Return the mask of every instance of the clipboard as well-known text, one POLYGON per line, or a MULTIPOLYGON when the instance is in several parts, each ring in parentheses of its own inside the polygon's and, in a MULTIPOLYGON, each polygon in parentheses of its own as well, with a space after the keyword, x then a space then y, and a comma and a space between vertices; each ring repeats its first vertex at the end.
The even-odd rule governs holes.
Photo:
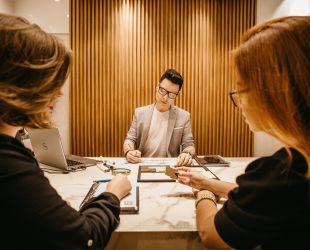
MULTIPOLYGON (((139 186, 132 184, 132 189, 128 195, 123 198, 120 202, 120 213, 123 214, 137 214, 139 211, 139 186)), ((107 182, 102 182, 94 181, 90 189, 81 203, 79 207, 81 208, 88 200, 94 197, 96 197, 106 190, 106 188, 107 182)))

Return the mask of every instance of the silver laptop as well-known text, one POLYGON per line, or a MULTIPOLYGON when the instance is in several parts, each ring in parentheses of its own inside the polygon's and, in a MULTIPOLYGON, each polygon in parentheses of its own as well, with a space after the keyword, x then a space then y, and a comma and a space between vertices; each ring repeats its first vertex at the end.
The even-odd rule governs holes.
POLYGON ((99 162, 99 161, 78 156, 70 155, 65 155, 64 152, 59 132, 57 128, 45 129, 33 129, 27 128, 34 153, 37 160, 41 163, 60 169, 68 171, 72 171, 86 167, 94 165, 99 162))

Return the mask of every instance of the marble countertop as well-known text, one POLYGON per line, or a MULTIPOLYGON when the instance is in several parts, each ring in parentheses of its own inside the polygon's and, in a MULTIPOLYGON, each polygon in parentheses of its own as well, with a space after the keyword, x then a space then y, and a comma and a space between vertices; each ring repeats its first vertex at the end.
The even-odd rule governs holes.
MULTIPOLYGON (((146 183, 138 182, 140 190, 139 196, 140 202, 139 214, 121 215, 121 222, 116 232, 182 232, 197 231, 195 220, 195 200, 191 188, 176 182, 160 182, 146 183)), ((87 193, 94 180, 105 178, 112 178, 111 173, 104 173, 101 166, 92 166, 83 171, 74 172, 66 174, 53 174, 45 173, 46 177, 50 180, 51 185, 56 189, 63 199, 69 202, 71 206, 78 210, 80 204, 87 193)), ((231 163, 229 167, 210 167, 209 169, 214 173, 222 180, 231 182, 235 182, 236 177, 244 172, 245 166, 255 158, 224 158, 231 163)), ((111 163, 114 162, 117 167, 131 168, 131 174, 128 176, 132 183, 137 183, 138 166, 141 164, 150 164, 148 165, 165 164, 174 165, 176 158, 142 158, 142 163, 136 164, 128 164, 124 158, 102 158, 102 160, 106 160, 111 163)), ((224 201, 220 201, 219 209, 224 201)))

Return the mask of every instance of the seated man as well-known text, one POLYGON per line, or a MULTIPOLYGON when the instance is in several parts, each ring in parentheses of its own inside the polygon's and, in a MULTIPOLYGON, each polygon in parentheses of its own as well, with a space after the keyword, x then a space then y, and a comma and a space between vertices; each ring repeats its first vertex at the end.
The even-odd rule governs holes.
POLYGON ((192 155, 195 154, 195 149, 190 120, 190 113, 173 105, 174 102, 182 87, 183 79, 179 73, 172 69, 168 69, 161 77, 159 83, 156 88, 156 103, 154 104, 138 108, 135 111, 132 123, 124 142, 123 149, 127 160, 132 163, 136 163, 140 161, 141 156, 146 157, 178 157, 177 161, 177 165, 189 165, 192 161, 192 155))

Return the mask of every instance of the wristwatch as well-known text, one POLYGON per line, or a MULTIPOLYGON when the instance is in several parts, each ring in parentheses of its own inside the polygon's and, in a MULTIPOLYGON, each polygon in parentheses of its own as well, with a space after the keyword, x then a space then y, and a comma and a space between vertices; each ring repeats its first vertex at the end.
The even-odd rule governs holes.
POLYGON ((199 193, 198 191, 195 203, 196 208, 200 201, 207 199, 212 201, 215 205, 216 207, 217 205, 216 198, 214 194, 210 192, 206 193, 199 193))

